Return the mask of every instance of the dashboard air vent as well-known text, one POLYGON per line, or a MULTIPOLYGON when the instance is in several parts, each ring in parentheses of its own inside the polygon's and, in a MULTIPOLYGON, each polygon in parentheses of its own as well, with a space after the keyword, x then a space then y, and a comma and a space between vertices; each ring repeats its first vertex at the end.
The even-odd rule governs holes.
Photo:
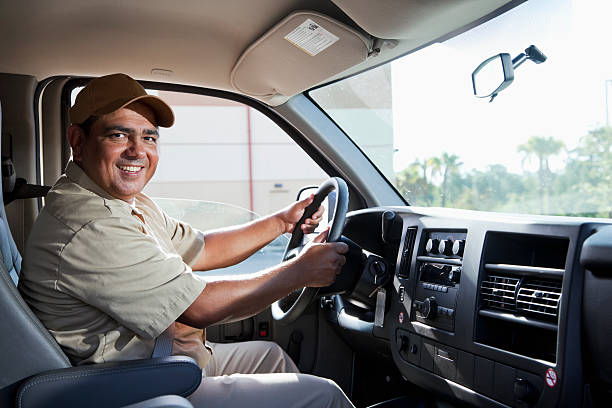
POLYGON ((562 286, 564 281, 570 241, 568 237, 495 231, 490 231, 486 233, 479 273, 479 308, 475 324, 474 338, 476 342, 525 356, 553 363, 557 362, 557 348, 562 297, 562 286))
POLYGON ((561 297, 561 282, 548 281, 544 280, 537 280, 525 280, 521 286, 518 292, 516 304, 518 310, 530 312, 539 315, 556 319, 559 305, 559 301, 561 297))
POLYGON ((398 277, 404 278, 408 278, 410 274, 410 265, 412 260, 412 256, 415 244, 417 232, 417 227, 408 227, 405 234, 404 241, 403 251, 401 257, 401 265, 398 271, 398 277))
POLYGON ((516 293, 519 282, 518 278, 495 276, 490 276, 481 282, 481 297, 484 307, 506 310, 510 310, 514 311, 516 307, 516 300, 515 302, 516 293))

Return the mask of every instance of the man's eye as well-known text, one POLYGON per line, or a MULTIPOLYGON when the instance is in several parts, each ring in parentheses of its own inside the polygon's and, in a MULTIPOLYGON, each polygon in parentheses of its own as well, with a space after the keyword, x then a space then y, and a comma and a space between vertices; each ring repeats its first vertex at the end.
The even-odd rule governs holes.
POLYGON ((128 136, 124 133, 115 133, 108 135, 109 138, 114 139, 119 139, 127 137, 128 136))
POLYGON ((146 136, 145 135, 144 140, 148 142, 155 143, 157 142, 157 137, 153 136, 146 136))

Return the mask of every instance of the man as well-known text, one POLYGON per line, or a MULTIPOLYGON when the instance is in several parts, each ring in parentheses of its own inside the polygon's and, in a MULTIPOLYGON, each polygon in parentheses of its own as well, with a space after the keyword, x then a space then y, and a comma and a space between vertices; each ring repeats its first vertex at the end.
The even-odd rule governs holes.
MULTIPOLYGON (((28 239, 19 287, 26 301, 62 347, 73 363, 81 364, 151 357, 157 337, 168 328, 174 331, 173 353, 192 356, 203 369, 204 376, 201 387, 190 397, 195 406, 329 406, 348 407, 352 406, 340 389, 329 380, 297 373, 297 368, 279 347, 266 342, 255 342, 237 346, 220 345, 213 353, 204 343, 204 329, 209 325, 246 318, 260 312, 271 303, 304 286, 326 286, 332 283, 345 261, 346 245, 342 243, 325 243, 326 231, 319 234, 296 258, 251 276, 206 283, 191 271, 213 269, 239 263, 281 234, 292 231, 312 197, 293 204, 277 213, 245 225, 204 233, 167 216, 141 191, 154 174, 158 160, 158 126, 169 127, 175 122, 171 108, 160 99, 147 94, 140 84, 122 73, 93 79, 79 94, 70 112, 71 124, 67 134, 74 155, 64 174, 53 187, 28 239)), ((322 214, 321 208, 303 226, 305 232, 312 232, 322 214)))

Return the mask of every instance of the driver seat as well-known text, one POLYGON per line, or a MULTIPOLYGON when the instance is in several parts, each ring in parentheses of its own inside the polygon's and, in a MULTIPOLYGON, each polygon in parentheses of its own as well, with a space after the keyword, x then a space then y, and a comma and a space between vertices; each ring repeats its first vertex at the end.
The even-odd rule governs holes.
POLYGON ((38 407, 119 407, 137 403, 139 407, 187 407, 188 402, 182 398, 166 399, 171 405, 161 405, 157 397, 167 395, 189 396, 201 383, 201 370, 192 358, 176 356, 74 367, 53 338, 21 297, 17 288, 22 259, 10 231, 3 202, 3 196, 0 190, 0 362, 0 406, 38 407), (155 398, 148 406, 144 401, 155 398))

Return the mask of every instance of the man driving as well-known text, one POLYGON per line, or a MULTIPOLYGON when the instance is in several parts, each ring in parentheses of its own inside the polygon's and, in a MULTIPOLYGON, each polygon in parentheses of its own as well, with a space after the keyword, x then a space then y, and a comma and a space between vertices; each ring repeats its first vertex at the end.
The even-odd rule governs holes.
MULTIPOLYGON (((294 363, 274 342, 250 342, 207 347, 204 329, 210 325, 244 319, 263 310, 273 302, 302 287, 322 287, 333 283, 343 264, 348 247, 342 243, 325 243, 327 231, 320 232, 297 257, 255 274, 207 282, 192 272, 226 267, 242 261, 280 235, 292 231, 313 197, 299 201, 271 215, 244 225, 204 233, 168 216, 142 191, 155 172, 158 161, 158 127, 171 127, 174 121, 172 109, 159 98, 149 95, 138 82, 121 73, 93 79, 79 94, 70 112, 71 125, 67 132, 73 156, 64 173, 50 191, 28 239, 19 286, 22 295, 75 365, 152 357, 160 334, 170 334, 172 353, 193 357, 203 370, 202 384, 189 398, 195 406, 352 407, 351 403, 337 385, 330 380, 299 373, 294 363)), ((301 226, 306 234, 313 232, 322 215, 321 208, 301 226)))

